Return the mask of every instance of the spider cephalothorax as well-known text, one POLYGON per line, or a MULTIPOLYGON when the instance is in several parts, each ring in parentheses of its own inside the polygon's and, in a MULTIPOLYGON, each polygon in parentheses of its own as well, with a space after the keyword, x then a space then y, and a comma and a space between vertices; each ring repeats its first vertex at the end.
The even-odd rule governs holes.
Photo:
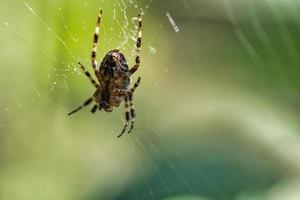
POLYGON ((70 112, 69 115, 73 114, 82 108, 88 105, 94 101, 96 103, 91 110, 92 113, 95 113, 98 109, 103 110, 107 112, 112 112, 113 107, 118 107, 124 99, 125 103, 125 110, 126 108, 125 117, 126 121, 123 129, 121 133, 118 137, 122 136, 128 126, 129 122, 131 118, 131 126, 128 132, 129 134, 134 127, 135 113, 133 102, 133 94, 135 90, 138 86, 140 82, 141 78, 139 76, 137 81, 132 88, 129 88, 130 82, 130 77, 138 68, 140 64, 140 53, 142 32, 141 28, 142 24, 141 14, 138 15, 139 24, 138 29, 138 37, 136 45, 136 52, 135 65, 129 69, 125 58, 121 51, 117 49, 108 52, 103 59, 98 69, 97 68, 96 54, 97 50, 97 46, 99 35, 99 27, 102 15, 102 11, 101 9, 98 18, 94 35, 93 46, 91 57, 92 66, 96 77, 97 77, 98 83, 91 77, 91 75, 79 61, 79 63, 81 68, 85 74, 89 79, 96 89, 92 97, 85 101, 83 105, 70 112))

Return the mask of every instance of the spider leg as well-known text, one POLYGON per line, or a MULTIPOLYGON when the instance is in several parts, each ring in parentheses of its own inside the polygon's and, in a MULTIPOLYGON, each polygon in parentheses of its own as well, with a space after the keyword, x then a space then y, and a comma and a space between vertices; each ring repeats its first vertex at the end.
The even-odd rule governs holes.
POLYGON ((140 78, 139 76, 136 82, 132 88, 130 90, 132 94, 139 85, 141 80, 141 76, 140 78))
POLYGON ((141 79, 141 77, 138 77, 138 79, 134 85, 131 89, 117 89, 117 92, 119 96, 124 96, 129 93, 133 93, 138 86, 139 86, 141 79))
POLYGON ((124 96, 128 93, 128 89, 117 89, 118 96, 124 96))
POLYGON ((67 115, 69 115, 73 114, 80 110, 84 107, 88 106, 93 100, 93 98, 91 97, 85 101, 83 105, 79 106, 79 107, 72 111, 67 115))
POLYGON ((124 100, 125 102, 125 120, 126 120, 122 131, 121 132, 117 137, 119 138, 123 135, 126 130, 127 129, 130 118, 130 114, 129 105, 128 95, 126 95, 124 100))
POLYGON ((133 102, 133 93, 128 93, 129 101, 130 114, 131 120, 131 125, 129 130, 128 133, 130 133, 134 127, 135 117, 136 117, 135 110, 133 102))
POLYGON ((135 90, 139 85, 141 80, 141 77, 138 77, 138 79, 136 83, 134 85, 130 90, 130 92, 128 92, 130 112, 131 121, 131 125, 129 130, 128 133, 130 133, 134 127, 135 117, 136 117, 134 105, 133 100, 133 94, 135 90))
POLYGON ((138 28, 138 36, 136 44, 136 53, 135 64, 129 71, 131 76, 139 67, 140 63, 141 43, 142 45, 142 21, 141 14, 138 14, 138 19, 139 23, 138 28))
POLYGON ((102 10, 100 9, 96 24, 96 26, 93 39, 93 44, 91 56, 91 60, 92 66, 96 76, 97 76, 98 72, 96 68, 97 66, 96 56, 98 43, 99 34, 100 24, 102 16, 102 10))
POLYGON ((129 130, 128 133, 130 133, 134 127, 135 117, 136 117, 134 105, 133 100, 133 94, 135 90, 139 85, 141 80, 141 77, 138 77, 138 79, 134 85, 130 90, 130 92, 128 92, 129 101, 130 113, 131 121, 131 125, 129 130))
POLYGON ((92 113, 95 113, 97 111, 98 107, 98 105, 94 105, 92 109, 91 110, 92 113))
POLYGON ((97 87, 99 86, 96 82, 92 77, 91 75, 79 61, 78 63, 80 66, 82 70, 87 77, 95 87, 95 88, 99 88, 97 87))

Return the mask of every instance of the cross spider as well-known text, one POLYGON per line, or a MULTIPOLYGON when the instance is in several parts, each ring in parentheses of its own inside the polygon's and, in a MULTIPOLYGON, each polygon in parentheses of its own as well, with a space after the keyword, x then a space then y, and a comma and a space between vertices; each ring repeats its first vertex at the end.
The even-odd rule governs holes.
POLYGON ((131 118, 131 125, 128 133, 130 133, 134 126, 135 116, 135 111, 133 101, 133 94, 135 90, 139 85, 141 79, 139 76, 133 87, 129 89, 131 75, 138 70, 140 63, 141 42, 142 36, 142 19, 140 14, 138 14, 138 36, 136 44, 136 52, 135 65, 130 69, 129 69, 124 56, 119 49, 115 49, 110 51, 106 54, 101 63, 99 69, 97 66, 96 56, 99 34, 99 28, 102 16, 102 11, 101 8, 98 17, 94 34, 93 42, 93 46, 91 56, 91 61, 94 72, 97 78, 98 82, 93 79, 91 75, 79 61, 78 63, 85 74, 90 81, 96 89, 92 97, 88 98, 83 104, 68 114, 69 115, 73 114, 94 101, 95 105, 92 107, 91 112, 94 113, 99 109, 100 110, 102 109, 107 112, 112 112, 113 107, 118 107, 124 98, 125 104, 125 120, 126 118, 125 124, 121 132, 118 136, 119 138, 123 135, 127 128, 131 118))

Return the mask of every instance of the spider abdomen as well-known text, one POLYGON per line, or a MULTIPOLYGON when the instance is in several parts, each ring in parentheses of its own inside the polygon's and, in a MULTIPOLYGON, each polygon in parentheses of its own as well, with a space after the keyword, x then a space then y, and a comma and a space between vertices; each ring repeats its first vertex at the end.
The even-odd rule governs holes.
POLYGON ((116 49, 111 51, 110 51, 106 54, 101 63, 99 68, 99 72, 101 77, 107 80, 107 79, 124 75, 124 73, 128 72, 128 66, 126 60, 124 56, 121 52, 121 51, 116 49))

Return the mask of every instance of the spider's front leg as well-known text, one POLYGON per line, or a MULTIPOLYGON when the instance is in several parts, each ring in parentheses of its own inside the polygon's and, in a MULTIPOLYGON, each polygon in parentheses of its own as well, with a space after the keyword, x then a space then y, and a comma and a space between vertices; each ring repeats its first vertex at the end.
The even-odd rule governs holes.
POLYGON ((99 86, 96 82, 92 77, 91 75, 79 61, 78 63, 80 66, 82 70, 87 77, 94 86, 95 88, 99 88, 97 87, 99 86))
POLYGON ((98 76, 97 64, 96 57, 98 42, 99 34, 100 24, 102 16, 102 9, 100 9, 96 24, 96 26, 93 39, 93 43, 91 57, 91 61, 93 69, 97 78, 99 79, 98 76))
POLYGON ((138 70, 138 69, 140 65, 140 56, 141 52, 142 36, 142 19, 141 14, 138 14, 138 22, 139 20, 138 29, 138 33, 137 37, 138 36, 136 44, 136 52, 135 65, 129 70, 130 74, 131 75, 138 70))

